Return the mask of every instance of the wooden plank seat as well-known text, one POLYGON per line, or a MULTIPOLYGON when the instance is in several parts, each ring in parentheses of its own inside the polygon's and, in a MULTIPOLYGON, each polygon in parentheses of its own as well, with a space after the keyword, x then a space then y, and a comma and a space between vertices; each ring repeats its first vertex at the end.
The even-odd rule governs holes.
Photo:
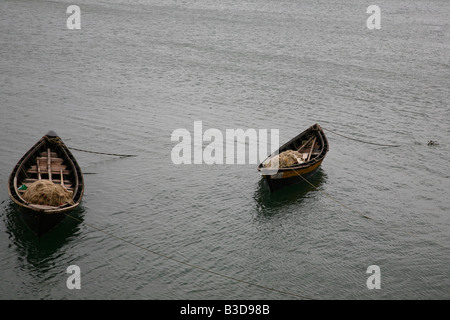
MULTIPOLYGON (((71 172, 68 170, 66 170, 67 166, 65 165, 52 165, 51 168, 51 172, 55 174, 60 174, 60 170, 63 170, 63 174, 68 174, 71 172)), ((26 171, 29 173, 38 173, 38 170, 37 165, 33 165, 26 171)), ((42 167, 41 165, 40 171, 42 175, 42 173, 47 174, 48 172, 48 168, 46 167, 42 167)))
MULTIPOLYGON (((23 183, 27 185, 27 186, 39 180, 39 179, 32 178, 28 178, 24 180, 23 179, 23 183)), ((71 187, 71 181, 69 180, 64 179, 64 186, 67 188, 71 187)), ((60 184, 61 182, 61 180, 59 179, 53 179, 52 182, 56 184, 60 184)))
MULTIPOLYGON (((58 154, 55 152, 50 152, 51 159, 52 158, 58 158, 58 154)), ((47 158, 48 152, 46 151, 42 152, 41 151, 40 156, 43 157, 47 158)))
MULTIPOLYGON (((39 161, 40 166, 46 166, 48 163, 48 158, 46 157, 37 157, 36 160, 39 161)), ((63 163, 63 159, 61 158, 52 158, 51 156, 50 161, 51 159, 51 164, 61 164, 63 163)))

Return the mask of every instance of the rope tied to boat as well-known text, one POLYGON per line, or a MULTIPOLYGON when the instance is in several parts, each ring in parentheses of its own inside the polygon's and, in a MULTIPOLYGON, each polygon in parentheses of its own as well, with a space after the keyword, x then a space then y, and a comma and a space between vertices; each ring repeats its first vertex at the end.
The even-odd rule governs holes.
POLYGON ((400 147, 400 145, 386 144, 382 144, 371 142, 366 141, 350 137, 343 135, 327 128, 323 128, 323 129, 348 139, 356 141, 367 144, 382 146, 387 147, 400 147))
MULTIPOLYGON (((260 288, 261 289, 278 293, 305 300, 316 300, 314 298, 287 291, 274 288, 263 285, 257 283, 221 273, 208 268, 193 264, 167 255, 156 251, 151 249, 147 247, 133 242, 123 237, 117 235, 111 232, 106 231, 103 229, 88 223, 84 222, 87 226, 108 236, 116 239, 152 254, 156 255, 167 260, 195 269, 205 272, 227 279, 240 283, 260 288)), ((81 222, 81 220, 67 213, 65 213, 66 216, 76 221, 81 222)))
POLYGON ((320 189, 309 181, 304 177, 293 169, 290 169, 294 172, 307 183, 311 186, 317 191, 321 193, 328 198, 337 203, 343 207, 357 214, 366 219, 373 220, 372 218, 355 209, 354 209, 331 196, 327 193, 324 191, 320 189))
POLYGON ((78 151, 83 152, 95 154, 105 155, 123 157, 135 157, 138 155, 125 154, 109 153, 94 151, 87 150, 71 147, 66 146, 59 137, 51 137, 45 136, 46 140, 52 144, 63 146, 67 147, 69 149, 78 151))
POLYGON ((137 155, 123 154, 110 153, 106 153, 94 151, 85 150, 71 147, 68 147, 69 149, 83 152, 96 154, 105 155, 113 156, 124 157, 137 157, 137 155))

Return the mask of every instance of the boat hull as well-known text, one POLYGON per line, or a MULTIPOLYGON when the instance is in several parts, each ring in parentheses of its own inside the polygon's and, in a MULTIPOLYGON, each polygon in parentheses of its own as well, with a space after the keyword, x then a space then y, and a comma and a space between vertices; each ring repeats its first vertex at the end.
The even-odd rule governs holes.
POLYGON ((278 190, 298 183, 302 183, 306 180, 314 175, 321 165, 322 161, 321 161, 316 164, 308 168, 304 169, 278 172, 277 174, 271 175, 263 175, 269 187, 270 191, 274 192, 278 190))
POLYGON ((66 215, 66 212, 61 211, 53 213, 47 213, 31 210, 27 208, 21 207, 20 209, 21 217, 24 222, 28 227, 32 231, 39 237, 40 237, 47 233, 54 228, 63 221, 66 215))

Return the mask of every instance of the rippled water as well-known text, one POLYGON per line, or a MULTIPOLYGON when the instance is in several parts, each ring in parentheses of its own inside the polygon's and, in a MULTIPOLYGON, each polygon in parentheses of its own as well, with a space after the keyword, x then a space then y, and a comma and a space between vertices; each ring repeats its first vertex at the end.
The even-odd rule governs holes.
POLYGON ((433 299, 450 297, 449 277, 450 267, 449 169, 450 5, 449 1, 378 1, 381 11, 381 30, 369 30, 366 25, 368 4, 357 1, 217 1, 76 1, 81 10, 81 30, 66 29, 68 1, 0 1, 0 182, 0 299, 294 299, 295 297, 189 267, 193 265, 227 276, 312 299, 433 299), (401 145, 393 148, 364 144, 326 131, 331 148, 319 172, 310 180, 320 191, 308 185, 299 185, 271 195, 253 165, 173 165, 171 133, 179 127, 193 132, 194 121, 201 121, 205 129, 279 129, 281 144, 316 122, 326 128, 363 141, 401 145), (54 230, 39 240, 24 226, 7 194, 6 181, 16 161, 49 129, 55 130, 70 147, 109 153, 136 154, 134 158, 121 158, 73 151, 85 175, 86 188, 82 206, 54 230), (68 265, 81 267, 81 290, 69 290, 66 285, 68 265), (369 290, 366 285, 369 265, 381 267, 381 290, 369 290), (439 141, 439 146, 427 146, 429 140, 439 141))

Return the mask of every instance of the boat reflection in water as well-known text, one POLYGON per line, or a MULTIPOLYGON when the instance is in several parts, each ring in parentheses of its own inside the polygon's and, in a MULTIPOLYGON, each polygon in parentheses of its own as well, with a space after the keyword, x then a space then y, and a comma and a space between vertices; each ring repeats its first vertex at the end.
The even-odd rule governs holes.
POLYGON ((257 186, 254 196, 256 207, 258 214, 266 216, 271 216, 281 212, 285 208, 291 205, 297 206, 310 197, 314 197, 320 195, 316 188, 320 188, 321 185, 326 182, 327 176, 325 172, 320 168, 318 168, 315 174, 307 180, 311 185, 308 182, 296 184, 284 189, 280 192, 271 192, 264 178, 261 178, 257 185, 257 186))
POLYGON ((45 273, 47 263, 52 267, 53 258, 64 253, 67 247, 75 243, 81 233, 80 226, 83 221, 84 209, 81 205, 71 212, 69 217, 60 223, 58 227, 42 236, 38 237, 24 222, 19 213, 20 208, 10 201, 9 203, 5 205, 6 219, 5 219, 7 231, 12 242, 16 247, 20 257, 19 262, 21 268, 39 273, 45 273))

